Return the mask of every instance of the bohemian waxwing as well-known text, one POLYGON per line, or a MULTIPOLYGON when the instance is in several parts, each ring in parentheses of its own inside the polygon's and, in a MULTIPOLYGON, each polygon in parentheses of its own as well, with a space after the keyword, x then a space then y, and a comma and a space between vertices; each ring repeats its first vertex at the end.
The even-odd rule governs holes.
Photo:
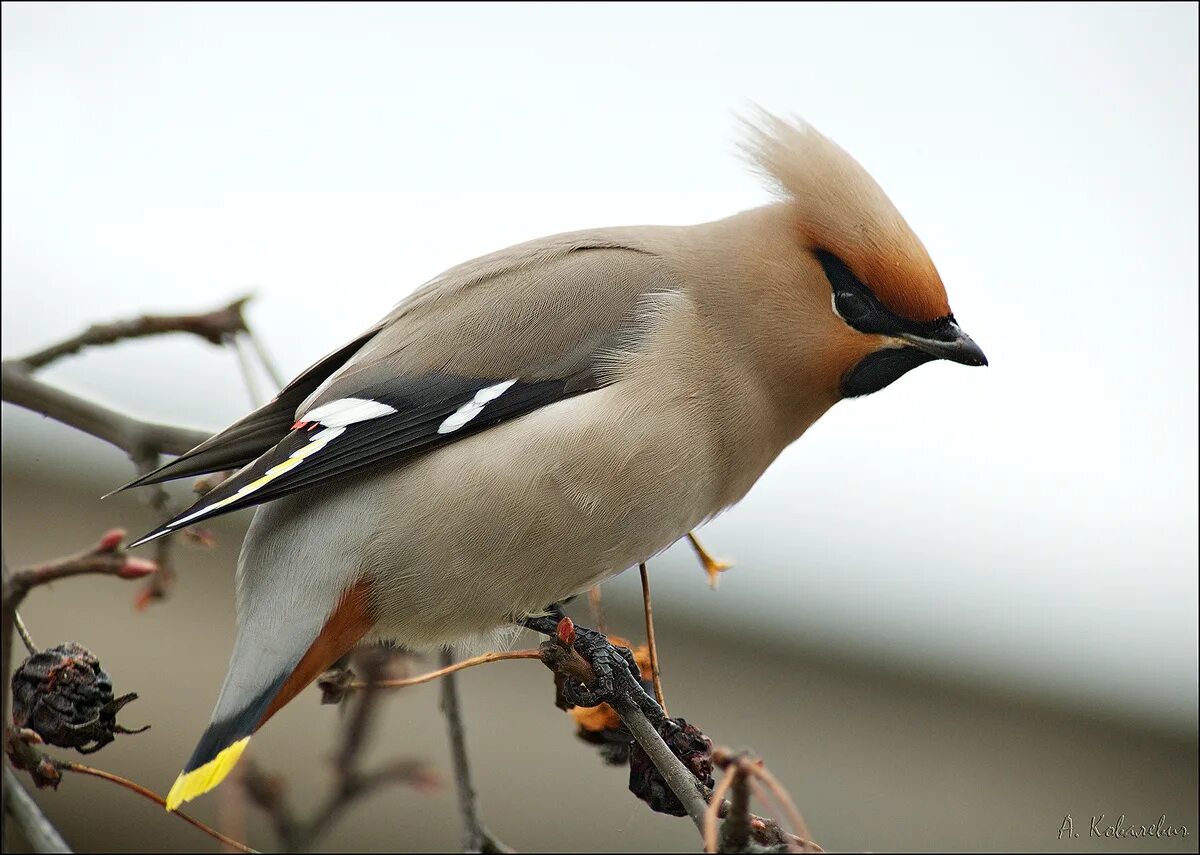
POLYGON ((924 247, 876 183, 848 154, 813 128, 767 116, 749 130, 748 153, 780 191, 776 202, 717 221, 688 227, 622 227, 568 233, 524 243, 452 268, 416 291, 369 331, 312 365, 261 408, 135 485, 243 467, 186 511, 141 539, 139 544, 215 515, 258 504, 236 568, 238 632, 226 678, 209 726, 167 797, 170 810, 216 786, 234 765, 254 732, 326 668, 362 641, 390 640, 416 650, 482 640, 655 554, 744 496, 776 456, 839 400, 875 392, 933 358, 984 366, 985 355, 954 321, 942 282, 924 247))

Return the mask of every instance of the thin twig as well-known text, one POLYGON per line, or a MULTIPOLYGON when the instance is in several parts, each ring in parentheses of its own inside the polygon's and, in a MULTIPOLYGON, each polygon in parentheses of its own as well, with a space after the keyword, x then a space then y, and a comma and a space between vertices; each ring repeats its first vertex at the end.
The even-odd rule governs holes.
POLYGON ((244 334, 249 339, 257 354, 260 363, 274 384, 276 389, 282 389, 286 384, 285 379, 268 353, 262 341, 251 328, 247 327, 244 334))
POLYGON ((702 832, 705 853, 716 853, 718 849, 717 820, 719 810, 723 802, 724 796, 740 773, 738 765, 731 765, 714 789, 704 813, 702 832))
POLYGON ((446 720, 452 761, 454 769, 459 808, 463 829, 463 852, 476 853, 481 851, 484 839, 476 803, 476 794, 471 782, 469 762, 465 741, 465 729, 462 721, 455 679, 451 670, 454 660, 452 651, 448 649, 442 652, 442 670, 447 672, 442 682, 440 708, 446 720))
POLYGON ((639 566, 643 596, 645 621, 652 675, 653 686, 658 704, 663 709, 664 715, 668 715, 661 683, 659 663, 656 645, 652 612, 650 585, 646 563, 642 562, 639 566))
MULTIPOLYGON (((224 784, 218 791, 217 816, 217 824, 222 832, 235 839, 246 837, 245 787, 243 781, 244 766, 239 765, 234 767, 224 784)), ((222 851, 236 851, 234 847, 224 846, 222 851)))
POLYGON ((253 366, 250 362, 249 355, 245 350, 241 335, 231 335, 227 340, 235 354, 239 368, 252 408, 258 408, 261 404, 262 400, 259 390, 257 381, 254 376, 253 366))
POLYGON ((764 807, 767 811, 775 816, 781 816, 783 812, 779 803, 771 793, 763 788, 760 780, 754 777, 747 777, 750 789, 754 796, 764 807))
POLYGON ((415 677, 390 680, 383 680, 373 684, 368 681, 358 680, 350 682, 346 688, 352 690, 360 690, 372 686, 380 689, 401 688, 426 683, 471 667, 498 661, 522 659, 539 659, 540 653, 536 650, 511 651, 493 652, 474 657, 415 677))
MULTIPOLYGON (((68 853, 72 851, 57 830, 26 791, 11 768, 5 762, 3 766, 4 814, 11 819, 33 851, 41 853, 68 853)), ((5 822, 5 835, 8 830, 8 822, 5 822)))
POLYGON ((726 812, 726 818, 720 829, 718 848, 725 852, 747 852, 751 839, 750 786, 751 780, 740 772, 732 777, 730 784, 732 795, 729 808, 726 812))
POLYGON ((18 360, 29 371, 35 370, 65 356, 77 353, 86 347, 112 344, 122 340, 178 332, 193 334, 215 345, 222 345, 226 336, 247 330, 242 311, 250 297, 244 295, 227 305, 208 312, 176 315, 143 315, 136 318, 91 326, 82 333, 18 360))
POLYGON ((762 780, 781 803, 791 823, 796 834, 806 840, 810 840, 810 833, 806 823, 788 792, 764 765, 760 763, 754 766, 750 773, 762 780))
POLYGON ((591 587, 588 592, 589 608, 594 626, 597 631, 606 636, 608 636, 606 616, 602 601, 602 593, 601 586, 597 584, 591 587))
MULTIPOLYGON (((152 602, 165 598, 175 578, 173 555, 177 532, 156 539, 153 546, 154 560, 160 569, 142 587, 135 597, 135 608, 142 609, 152 602)), ((158 516, 161 523, 171 519, 178 511, 162 483, 151 485, 142 491, 145 502, 158 516)), ((140 477, 148 474, 158 467, 161 457, 157 451, 149 450, 133 458, 140 477)))
POLYGON ((129 556, 119 548, 124 536, 123 530, 113 529, 102 536, 96 547, 78 554, 37 566, 10 573, 5 560, 3 564, 3 580, 0 586, 2 597, 0 608, 0 717, 0 722, 9 722, 9 700, 13 634, 16 624, 17 611, 27 594, 34 588, 57 580, 85 574, 104 574, 129 579, 141 578, 158 570, 153 562, 129 556))
POLYGON ((69 577, 88 574, 112 575, 127 579, 142 578, 156 571, 157 565, 144 559, 129 556, 120 546, 126 532, 120 529, 113 529, 103 535, 96 546, 76 554, 22 570, 8 576, 3 582, 4 606, 6 611, 15 612, 28 592, 36 587, 69 577))
MULTIPOLYGON (((55 764, 63 770, 95 777, 115 783, 165 807, 165 799, 148 789, 132 781, 111 773, 71 761, 59 761, 55 764)), ((255 853, 258 851, 225 835, 179 810, 175 810, 172 813, 223 844, 241 852, 255 853)))
POLYGON ((27 650, 30 656, 37 654, 39 650, 32 638, 22 618, 18 612, 14 610, 13 615, 13 620, 16 631, 27 650))
POLYGON ((369 773, 360 772, 358 764, 378 701, 378 676, 382 669, 382 657, 379 650, 366 650, 360 659, 367 675, 365 690, 361 694, 342 736, 342 740, 334 760, 335 781, 332 791, 308 822, 297 821, 285 803, 282 779, 263 774, 252 764, 247 764, 244 774, 246 790, 251 799, 270 816, 286 850, 299 851, 311 848, 329 829, 341 813, 362 796, 385 784, 402 781, 419 788, 436 787, 436 780, 421 763, 409 760, 396 761, 369 773))

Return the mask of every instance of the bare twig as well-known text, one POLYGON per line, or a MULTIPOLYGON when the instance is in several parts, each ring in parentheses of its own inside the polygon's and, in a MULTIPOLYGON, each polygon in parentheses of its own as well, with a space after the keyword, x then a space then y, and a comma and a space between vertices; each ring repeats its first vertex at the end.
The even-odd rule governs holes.
POLYGON ((683 763, 673 754, 646 715, 636 704, 623 697, 615 697, 614 707, 635 739, 648 756, 698 828, 703 832, 704 817, 707 805, 699 783, 683 763))
MULTIPOLYGON (((476 803, 476 794, 472 786, 463 725, 455 680, 452 672, 447 672, 441 684, 441 710, 446 719, 451 756, 454 769, 459 808, 463 827, 463 851, 468 853, 481 852, 483 843, 483 834, 476 803)), ((442 670, 450 669, 454 663, 453 652, 447 649, 442 652, 442 670)))
POLYGON ((257 409, 261 404, 262 400, 252 366, 249 359, 249 355, 245 350, 241 335, 229 336, 228 341, 235 354, 246 390, 252 407, 257 409))
POLYGON ((707 807, 704 813, 702 832, 705 853, 718 853, 718 838, 717 825, 718 811, 722 805, 724 796, 734 782, 740 775, 740 768, 736 765, 732 765, 713 790, 707 807))
POLYGON ((0 362, 0 399, 36 412, 101 439, 123 450, 132 457, 149 449, 170 454, 182 454, 210 437, 211 432, 142 421, 37 380, 19 362, 0 362))
MULTIPOLYGON (((108 772, 71 761, 57 761, 58 767, 63 770, 95 777, 115 783, 164 807, 165 799, 152 791, 132 781, 108 772)), ((244 853, 256 853, 256 850, 212 828, 179 810, 170 812, 228 847, 244 853)))
MULTIPOLYGON (((4 812, 11 820, 34 852, 45 853, 68 853, 72 851, 52 823, 45 816, 36 803, 25 790, 15 774, 5 763, 3 767, 4 812)), ((5 834, 8 830, 8 823, 5 821, 5 834)))
POLYGON ((288 808, 283 796, 284 785, 281 779, 263 774, 252 764, 248 764, 244 774, 246 790, 251 799, 270 816, 286 851, 303 851, 310 848, 327 832, 334 822, 354 801, 378 787, 389 783, 404 782, 421 789, 428 789, 437 785, 437 780, 421 763, 409 760, 396 761, 370 773, 363 773, 357 767, 379 696, 376 690, 383 659, 378 650, 364 651, 365 686, 353 711, 334 760, 335 779, 333 790, 308 822, 298 821, 288 808))
MULTIPOLYGON (((738 773, 730 775, 730 788, 732 792, 732 798, 720 831, 719 850, 723 852, 743 852, 748 850, 751 839, 750 781, 745 775, 738 773)), ((718 801, 715 792, 712 801, 718 801)))
POLYGON ((642 561, 639 565, 643 595, 646 630, 653 684, 657 702, 663 708, 664 715, 668 715, 662 688, 660 671, 655 638, 652 611, 650 585, 646 563, 642 561))
POLYGON ((143 315, 133 319, 93 325, 80 334, 18 360, 28 372, 43 367, 58 359, 78 352, 86 347, 112 344, 122 340, 178 332, 193 334, 215 345, 222 345, 227 337, 247 330, 242 310, 250 298, 245 295, 218 309, 203 313, 172 315, 143 315))
POLYGON ((103 536, 95 547, 77 554, 25 569, 12 574, 3 582, 4 610, 15 611, 27 593, 35 587, 69 577, 88 574, 110 575, 128 579, 142 578, 156 571, 158 565, 144 559, 129 556, 119 545, 126 535, 122 529, 112 529, 103 536))
POLYGON ((13 614, 13 618, 15 629, 27 651, 31 656, 39 652, 39 651, 19 613, 14 610, 13 614))
POLYGON ((725 770, 725 776, 711 794, 704 833, 705 851, 739 852, 747 850, 749 838, 753 837, 757 843, 765 845, 786 845, 791 852, 824 852, 821 846, 810 839, 807 827, 787 792, 766 769, 763 761, 744 752, 733 754, 719 747, 713 751, 713 765, 725 770), (750 792, 771 809, 778 809, 780 804, 799 834, 791 834, 784 831, 776 821, 757 816, 749 811, 750 792), (726 818, 718 840, 714 833, 716 817, 726 818), (731 788, 733 792, 732 802, 723 800, 724 793, 731 788))
POLYGON ((603 607, 601 586, 597 584, 590 588, 588 592, 589 609, 595 629, 604 635, 608 635, 605 611, 603 607))
POLYGON ((810 833, 806 823, 788 792, 762 762, 754 765, 750 773, 759 778, 766 784, 769 790, 780 802, 797 835, 807 841, 810 840, 810 833))
POLYGON ((247 328, 244 333, 250 341, 256 352, 260 363, 273 382, 276 389, 282 389, 287 382, 270 356, 261 340, 252 329, 247 328))
POLYGON ((218 346, 239 333, 250 334, 243 316, 243 308, 249 297, 242 297, 218 309, 204 313, 169 315, 143 315, 134 319, 94 325, 82 333, 22 358, 10 359, 0 363, 0 396, 4 401, 35 411, 115 445, 136 461, 152 454, 182 454, 210 437, 208 432, 142 421, 37 380, 33 372, 65 356, 77 353, 86 347, 106 345, 127 339, 179 332, 192 334, 218 346))
MULTIPOLYGON (((381 680, 373 684, 375 688, 383 689, 400 688, 426 683, 468 668, 492 662, 521 659, 539 659, 540 655, 538 650, 510 651, 492 652, 461 661, 415 677, 390 680, 381 680)), ((372 685, 367 681, 355 680, 344 687, 350 690, 360 690, 372 685)))
POLYGON ((61 579, 87 574, 111 575, 127 579, 141 578, 156 571, 157 565, 147 560, 128 556, 119 546, 125 535, 122 530, 115 529, 106 533, 95 547, 81 553, 37 566, 10 573, 5 562, 3 567, 2 600, 0 607, 0 696, 0 722, 9 722, 9 699, 13 636, 18 608, 28 593, 35 587, 61 579))
MULTIPOLYGON (((154 559, 160 570, 147 580, 135 597, 135 607, 141 610, 153 602, 165 598, 175 578, 173 558, 176 532, 157 539, 154 543, 154 559)), ((161 522, 173 517, 177 510, 163 484, 154 484, 143 490, 143 498, 151 509, 155 511, 161 522)), ((160 462, 160 455, 157 451, 147 450, 134 457, 139 475, 145 475, 157 468, 160 462)))

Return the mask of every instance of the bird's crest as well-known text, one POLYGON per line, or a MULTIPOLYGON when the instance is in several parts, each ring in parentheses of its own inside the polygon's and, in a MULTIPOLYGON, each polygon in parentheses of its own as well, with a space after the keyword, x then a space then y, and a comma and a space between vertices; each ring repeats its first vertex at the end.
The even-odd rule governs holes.
POLYGON ((914 321, 926 322, 949 316, 950 310, 943 283, 925 248, 879 186, 849 154, 802 119, 787 121, 760 109, 753 116, 742 119, 747 133, 742 148, 753 167, 768 179, 780 196, 795 206, 799 237, 809 248, 825 250, 838 256, 894 313, 914 321))

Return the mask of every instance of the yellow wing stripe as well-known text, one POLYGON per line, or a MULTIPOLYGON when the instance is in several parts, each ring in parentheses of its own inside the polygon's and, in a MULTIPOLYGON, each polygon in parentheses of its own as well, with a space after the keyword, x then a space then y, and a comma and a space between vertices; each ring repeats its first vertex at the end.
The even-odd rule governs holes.
POLYGON ((217 786, 235 766, 250 740, 247 736, 223 749, 214 759, 196 769, 180 774, 167 794, 165 807, 169 811, 175 811, 185 802, 189 801, 207 792, 217 786))
POLYGON ((332 428, 324 431, 307 444, 301 447, 288 458, 272 467, 257 479, 239 488, 235 493, 209 505, 200 508, 193 513, 175 522, 171 527, 176 528, 198 517, 207 515, 259 489, 299 465, 305 459, 325 447, 328 442, 343 432, 346 428, 332 428))

